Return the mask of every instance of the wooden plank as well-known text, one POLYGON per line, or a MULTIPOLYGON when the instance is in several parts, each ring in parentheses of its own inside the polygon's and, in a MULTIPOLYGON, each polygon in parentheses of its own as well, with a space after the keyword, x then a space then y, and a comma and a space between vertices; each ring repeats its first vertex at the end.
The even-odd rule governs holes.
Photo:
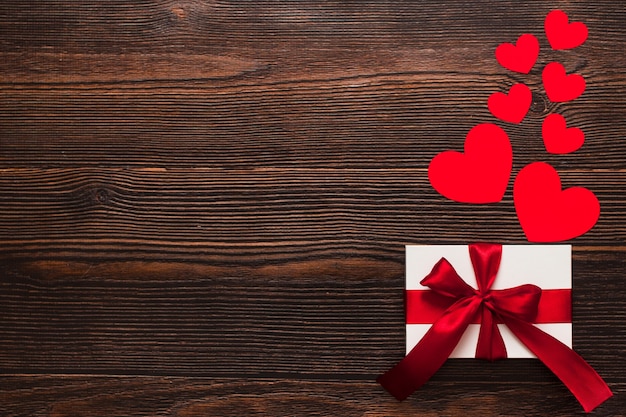
MULTIPOLYGON (((316 415, 349 416, 390 416, 406 417, 418 415, 430 417, 478 415, 536 416, 555 415, 581 416, 586 415, 569 394, 555 381, 535 381, 531 383, 510 383, 482 381, 474 383, 431 381, 420 392, 401 403, 390 397, 376 383, 369 381, 304 381, 296 379, 216 379, 161 377, 102 377, 68 376, 44 377, 14 376, 0 378, 0 412, 11 417, 67 417, 79 415, 85 417, 108 415, 112 417, 157 416, 185 417, 226 416, 311 416, 316 415)), ((610 400, 595 411, 595 415, 620 415, 623 409, 610 400)), ((614 388, 623 389, 623 385, 615 384, 614 388)))
POLYGON ((614 36, 624 36, 619 24, 624 17, 622 6, 609 0, 591 3, 584 1, 563 1, 532 3, 522 7, 515 1, 491 2, 487 5, 453 1, 445 4, 432 0, 420 2, 419 7, 407 0, 390 3, 372 1, 320 3, 316 1, 299 1, 294 4, 284 4, 273 1, 261 1, 247 4, 225 1, 189 1, 173 3, 165 0, 128 2, 116 0, 104 4, 91 0, 78 3, 57 0, 42 4, 30 4, 15 0, 8 0, 2 3, 3 49, 30 49, 55 48, 92 50, 100 52, 150 50, 229 50, 252 45, 255 50, 280 49, 297 49, 301 46, 315 46, 323 48, 332 43, 341 42, 348 46, 367 45, 373 42, 384 42, 393 47, 417 42, 438 45, 450 37, 462 45, 485 41, 495 35, 516 37, 525 31, 543 35, 543 21, 549 10, 564 7, 575 20, 591 21, 592 34, 607 34, 599 43, 611 42, 614 36))
MULTIPOLYGON (((322 379, 337 376, 373 378, 402 357, 404 350, 403 299, 404 277, 403 255, 385 256, 381 249, 379 260, 358 257, 347 252, 295 262, 247 264, 245 256, 234 266, 190 262, 183 257, 177 262, 128 261, 122 254, 116 263, 92 258, 89 264, 68 259, 55 261, 30 260, 4 264, 0 292, 0 361, 4 372, 192 375, 241 377, 298 375, 302 378, 322 379)), ((624 252, 578 250, 574 259, 574 346, 610 382, 625 382, 621 348, 626 342, 626 290, 622 284, 624 252)), ((485 377, 484 362, 468 361, 454 369, 454 378, 478 382, 485 377)), ((503 380, 514 381, 528 380, 525 361, 514 361, 505 368, 503 380)))
MULTIPOLYGON (((377 257, 387 253, 400 254, 405 244, 480 241, 522 243, 526 241, 517 219, 512 198, 512 182, 502 203, 481 206, 455 203, 439 195, 429 184, 424 170, 273 170, 133 170, 102 168, 98 169, 29 169, 5 170, 0 177, 0 234, 0 253, 9 258, 32 257, 102 257, 114 259, 132 251, 137 260, 165 259, 169 256, 213 262, 273 262, 339 253, 348 253, 377 257)), ((564 187, 585 186, 595 192, 602 204, 603 213, 597 225, 588 233, 575 241, 578 245, 622 246, 625 238, 623 196, 626 192, 626 173, 611 171, 561 171, 564 187)))
MULTIPOLYGON (((214 89, 195 89, 193 95, 185 91, 147 89, 139 93, 110 89, 106 91, 26 90, 4 90, 0 104, 1 153, 0 167, 74 167, 78 166, 250 168, 278 167, 375 169, 398 168, 426 168, 434 155, 448 149, 462 150, 467 132, 478 123, 498 123, 509 133, 516 159, 521 161, 548 160, 558 168, 624 169, 625 146, 618 126, 626 124, 626 103, 623 90, 599 78, 587 80, 593 86, 578 102, 559 105, 547 104, 541 96, 541 87, 537 86, 536 108, 519 127, 498 121, 487 111, 486 101, 492 92, 508 90, 513 81, 500 82, 501 76, 478 79, 473 74, 442 76, 426 74, 422 76, 380 77, 376 76, 335 82, 297 82, 260 91, 227 89, 216 94, 214 89), (564 156, 547 155, 541 137, 541 124, 548 112, 564 114, 570 126, 579 126, 586 133, 586 143, 580 151, 564 156), (592 155, 605 155, 600 164, 592 155)), ((626 84, 626 74, 620 74, 612 82, 626 84)))

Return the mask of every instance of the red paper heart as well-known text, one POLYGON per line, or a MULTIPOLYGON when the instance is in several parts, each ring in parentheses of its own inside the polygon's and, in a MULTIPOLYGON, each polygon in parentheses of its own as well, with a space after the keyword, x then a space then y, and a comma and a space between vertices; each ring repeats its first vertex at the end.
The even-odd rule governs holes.
POLYGON ((552 102, 564 102, 576 99, 584 92, 586 84, 584 78, 577 74, 567 75, 564 66, 557 62, 552 62, 545 67, 542 74, 543 81, 545 90, 548 97, 552 102))
POLYGON ((494 124, 487 123, 475 126, 467 134, 464 146, 464 153, 453 151, 445 151, 434 157, 429 165, 428 172, 429 179, 434 189, 444 196, 457 202, 482 204, 497 202, 501 200, 506 190, 512 167, 512 148, 507 134, 503 129, 494 124))
POLYGON ((554 50, 571 49, 577 47, 584 43, 588 35, 588 30, 585 24, 581 22, 568 23, 568 17, 566 13, 560 10, 554 10, 547 15, 544 24, 546 35, 551 46, 554 50))
POLYGON ((545 118, 542 127, 542 135, 545 147, 548 152, 554 154, 565 154, 576 151, 584 144, 584 134, 582 130, 578 128, 567 128, 566 121, 562 115, 556 114, 552 114, 545 118))
POLYGON ((523 168, 518 175, 514 184, 514 202, 519 221, 527 238, 531 242, 555 242, 575 238, 585 233, 593 227, 599 218, 600 206, 598 199, 590 190, 580 187, 573 187, 562 191, 560 178, 556 170, 548 164, 543 162, 535 162, 523 168))
POLYGON ((536 61, 539 53, 539 43, 536 37, 531 34, 523 34, 518 39, 515 45, 508 43, 503 43, 498 46, 495 51, 495 55, 498 62, 505 68, 509 70, 526 74, 530 72, 536 61))
POLYGON ((532 101, 532 94, 530 90, 525 84, 520 83, 513 85, 509 91, 508 95, 500 92, 493 93, 488 100, 488 108, 495 117, 504 121, 518 124, 523 120, 529 109, 532 101))

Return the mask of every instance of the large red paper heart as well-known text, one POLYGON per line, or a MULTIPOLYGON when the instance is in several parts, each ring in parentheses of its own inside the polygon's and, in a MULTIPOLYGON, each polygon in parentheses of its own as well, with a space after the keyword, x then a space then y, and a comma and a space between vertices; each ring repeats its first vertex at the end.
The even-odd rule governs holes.
POLYGON ((530 90, 525 84, 520 83, 512 86, 509 91, 508 95, 500 92, 493 93, 488 100, 488 108, 495 117, 504 121, 512 123, 520 123, 526 115, 530 107, 532 100, 532 94, 530 90))
POLYGON ((497 202, 501 200, 506 190, 512 167, 512 148, 507 134, 503 129, 494 124, 487 123, 475 126, 467 134, 464 146, 464 153, 453 151, 446 151, 439 154, 432 159, 428 169, 428 175, 433 188, 446 197, 457 202, 482 204, 497 202))
POLYGON ((566 13, 560 10, 554 10, 547 15, 544 23, 545 33, 552 48, 556 50, 571 49, 579 46, 584 43, 588 35, 588 30, 585 24, 581 22, 576 22, 568 23, 568 17, 566 13))
POLYGON ((542 127, 542 135, 546 151, 553 154, 565 154, 576 151, 584 144, 584 134, 582 130, 578 128, 567 128, 566 120, 561 114, 551 114, 545 118, 542 127))
POLYGON ((586 86, 584 78, 577 74, 567 75, 564 66, 557 62, 552 62, 545 67, 542 74, 543 81, 545 90, 548 97, 552 102, 564 102, 576 99, 584 92, 586 86))
POLYGON ((562 191, 560 178, 556 170, 548 164, 543 162, 535 162, 523 168, 518 175, 514 184, 514 202, 519 221, 527 238, 531 242, 555 242, 575 238, 585 233, 593 227, 599 218, 600 206, 598 199, 590 190, 580 187, 573 187, 562 191))
POLYGON ((518 39, 515 45, 508 43, 503 43, 498 46, 495 51, 495 55, 497 60, 503 67, 512 71, 526 74, 530 72, 536 61, 539 53, 539 43, 536 37, 531 34, 523 34, 518 39))

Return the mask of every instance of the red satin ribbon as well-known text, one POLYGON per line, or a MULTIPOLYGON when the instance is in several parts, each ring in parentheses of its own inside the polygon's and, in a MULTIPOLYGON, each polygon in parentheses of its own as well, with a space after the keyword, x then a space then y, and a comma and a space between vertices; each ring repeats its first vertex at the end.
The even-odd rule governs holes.
POLYGON ((464 282, 444 257, 420 283, 447 300, 447 307, 416 346, 393 368, 376 380, 398 400, 403 400, 428 381, 443 364, 454 349, 470 323, 477 322, 481 324, 475 358, 491 360, 507 358, 506 349, 496 323, 503 323, 569 388, 587 413, 612 396, 610 389, 598 374, 581 357, 568 347, 531 324, 537 319, 542 292, 539 287, 529 284, 502 290, 490 290, 500 265, 502 245, 481 243, 469 245, 470 256, 478 284, 477 291, 464 282))
MULTIPOLYGON (((430 290, 405 290, 406 320, 406 324, 432 324, 453 304, 454 299, 430 290)), ((572 323, 571 306, 571 289, 543 289, 539 301, 537 315, 532 323, 572 323)), ((476 317, 472 324, 476 324, 480 323, 480 317, 476 317)))

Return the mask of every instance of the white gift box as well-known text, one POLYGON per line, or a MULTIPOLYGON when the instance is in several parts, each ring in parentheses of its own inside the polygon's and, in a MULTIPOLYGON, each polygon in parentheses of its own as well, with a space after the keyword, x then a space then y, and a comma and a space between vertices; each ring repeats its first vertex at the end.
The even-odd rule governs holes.
MULTIPOLYGON (((500 266, 491 290, 497 290, 510 288, 525 284, 534 284, 543 290, 560 289, 571 289, 571 245, 503 245, 500 266)), ((474 288, 478 288, 467 245, 406 245, 406 290, 431 290, 427 287, 420 285, 420 281, 430 273, 434 265, 444 256, 462 279, 474 288)), ((479 332, 480 324, 470 324, 449 358, 474 358, 479 332)), ((528 350, 504 324, 498 324, 509 358, 535 358, 534 354, 528 350)), ((539 323, 534 325, 556 338, 567 346, 572 348, 572 322, 567 323, 539 323)), ((406 350, 407 354, 421 339, 431 326, 431 324, 406 324, 406 350)))

